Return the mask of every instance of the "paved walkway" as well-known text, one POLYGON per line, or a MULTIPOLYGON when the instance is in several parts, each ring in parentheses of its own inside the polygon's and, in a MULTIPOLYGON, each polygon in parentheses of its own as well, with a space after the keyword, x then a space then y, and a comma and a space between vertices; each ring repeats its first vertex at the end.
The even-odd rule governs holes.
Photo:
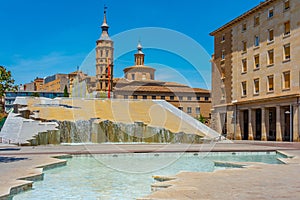
POLYGON ((171 187, 153 193, 143 199, 300 199, 300 181, 299 177, 300 167, 300 144, 296 143, 281 143, 259 142, 252 143, 246 142, 239 142, 234 144, 215 144, 197 145, 175 144, 109 144, 66 146, 48 146, 26 147, 16 147, 0 145, 0 175, 1 179, 0 186, 0 199, 7 199, 10 193, 16 193, 29 188, 32 186, 32 180, 42 179, 42 166, 52 165, 56 164, 63 165, 64 161, 51 157, 66 154, 108 153, 149 152, 154 152, 209 151, 269 151, 280 150, 296 156, 294 159, 287 159, 289 164, 285 165, 268 165, 260 164, 243 169, 234 169, 219 171, 211 173, 187 172, 176 175, 176 180, 158 183, 172 185, 171 187))
MULTIPOLYGON (((238 168, 223 170, 212 172, 183 172, 176 175, 174 180, 163 182, 158 182, 152 185, 152 189, 165 188, 155 192, 146 197, 140 199, 146 200, 155 199, 198 199, 222 199, 251 200, 255 199, 264 200, 279 199, 300 200, 300 180, 299 176, 300 170, 300 144, 296 143, 292 144, 288 143, 278 143, 279 148, 291 148, 289 151, 288 149, 281 151, 294 158, 290 158, 282 159, 288 164, 284 165, 273 165, 253 163, 249 164, 246 168, 238 168)), ((260 142, 251 144, 256 148, 258 146, 270 146, 275 147, 277 145, 273 143, 261 143, 260 142)), ((250 142, 239 142, 245 144, 250 142)))

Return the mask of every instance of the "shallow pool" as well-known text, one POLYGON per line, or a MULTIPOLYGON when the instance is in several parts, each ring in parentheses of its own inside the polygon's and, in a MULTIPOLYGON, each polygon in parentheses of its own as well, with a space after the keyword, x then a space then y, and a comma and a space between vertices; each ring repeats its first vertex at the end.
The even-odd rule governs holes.
POLYGON ((225 169, 220 167, 215 167, 213 161, 231 161, 254 162, 261 162, 273 164, 281 164, 276 158, 281 157, 274 152, 269 153, 263 152, 250 153, 171 153, 123 154, 91 155, 81 155, 68 159, 67 166, 52 169, 45 172, 44 181, 35 182, 32 190, 17 195, 12 199, 18 199, 22 200, 31 199, 98 199, 133 199, 144 196, 150 193, 151 189, 150 185, 154 182, 152 175, 172 175, 182 171, 204 171, 209 172, 220 169, 225 169))

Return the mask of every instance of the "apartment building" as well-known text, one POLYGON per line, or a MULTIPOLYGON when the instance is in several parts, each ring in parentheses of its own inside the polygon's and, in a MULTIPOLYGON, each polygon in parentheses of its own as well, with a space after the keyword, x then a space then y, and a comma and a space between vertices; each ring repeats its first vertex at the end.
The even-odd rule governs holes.
POLYGON ((226 135, 230 139, 281 141, 299 141, 299 129, 300 66, 300 59, 299 55, 300 49, 300 0, 267 0, 209 34, 214 37, 214 54, 212 58, 212 127, 217 131, 226 135))
POLYGON ((20 90, 29 91, 41 91, 43 87, 44 81, 44 79, 42 78, 37 78, 39 77, 35 78, 33 82, 27 83, 23 85, 21 85, 20 90))
POLYGON ((54 92, 63 92, 65 87, 67 86, 69 92, 69 83, 68 74, 54 74, 56 75, 49 76, 44 79, 44 84, 42 88, 43 91, 54 92))

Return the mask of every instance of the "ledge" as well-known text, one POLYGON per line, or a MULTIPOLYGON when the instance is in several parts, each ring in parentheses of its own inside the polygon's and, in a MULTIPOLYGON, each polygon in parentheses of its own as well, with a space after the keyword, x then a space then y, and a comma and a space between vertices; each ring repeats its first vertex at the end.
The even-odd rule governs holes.
POLYGON ((289 34, 285 34, 283 35, 283 39, 289 38, 291 36, 290 32, 289 34))
POLYGON ((270 45, 274 43, 274 38, 272 41, 269 41, 268 40, 267 45, 270 45))
POLYGON ((255 50, 256 50, 260 48, 260 46, 256 46, 252 49, 255 50))
MULTIPOLYGON (((51 160, 50 163, 38 166, 33 168, 31 172, 30 171, 26 172, 26 171, 27 170, 23 171, 29 174, 22 177, 16 179, 15 182, 9 183, 8 184, 9 191, 5 193, 3 193, 4 187, 2 190, 0 194, 0 200, 5 200, 14 198, 13 197, 13 196, 25 191, 32 189, 32 186, 35 181, 39 181, 43 180, 44 174, 43 175, 43 170, 51 169, 56 167, 65 166, 67 161, 59 159, 60 156, 57 156, 53 157, 44 158, 46 159, 50 158, 51 159, 57 159, 55 160, 51 160)), ((49 163, 49 160, 44 161, 49 163)))
POLYGON ((214 161, 214 165, 218 167, 223 167, 238 168, 243 168, 247 165, 244 164, 242 164, 235 162, 230 162, 218 161, 214 161))

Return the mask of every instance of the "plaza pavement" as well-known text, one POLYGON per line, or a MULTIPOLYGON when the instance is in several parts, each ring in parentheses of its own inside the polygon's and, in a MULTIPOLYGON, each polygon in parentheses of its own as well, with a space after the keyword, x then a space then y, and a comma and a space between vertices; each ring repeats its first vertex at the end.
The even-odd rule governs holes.
POLYGON ((242 199, 300 199, 300 181, 299 177, 300 169, 300 143, 254 142, 249 142, 237 141, 234 143, 223 143, 199 145, 175 144, 98 144, 78 145, 74 146, 66 145, 26 147, 8 146, 0 143, 0 199, 8 199, 10 194, 15 194, 21 191, 31 188, 34 180, 39 180, 43 179, 42 170, 45 166, 47 168, 57 165, 64 165, 66 161, 53 157, 70 154, 128 153, 151 152, 180 152, 184 151, 197 152, 206 152, 215 151, 220 152, 255 151, 273 151, 278 150, 295 157, 283 159, 287 165, 275 165, 246 163, 248 166, 244 168, 222 170, 213 172, 182 172, 174 176, 174 180, 163 182, 158 182, 152 185, 152 189, 161 189, 145 197, 139 199, 242 199))

